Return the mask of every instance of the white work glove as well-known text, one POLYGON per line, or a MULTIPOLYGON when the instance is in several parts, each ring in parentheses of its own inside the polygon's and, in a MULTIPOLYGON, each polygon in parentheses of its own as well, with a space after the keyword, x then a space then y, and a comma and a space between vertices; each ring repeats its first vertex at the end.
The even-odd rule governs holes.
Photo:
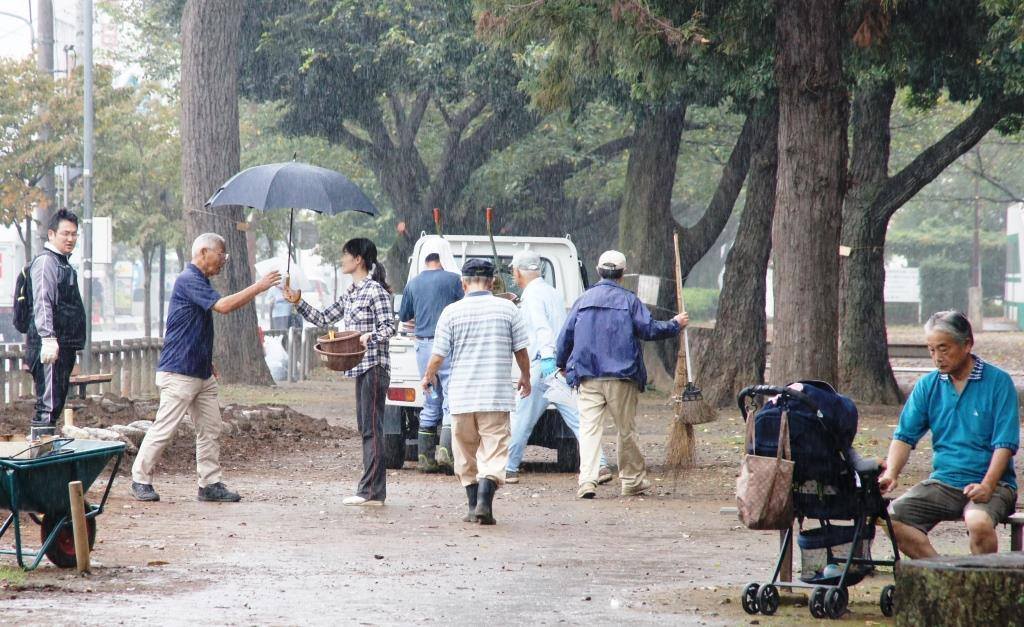
POLYGON ((53 364, 57 359, 59 350, 59 346, 56 338, 42 338, 42 343, 40 351, 40 361, 44 364, 53 364))

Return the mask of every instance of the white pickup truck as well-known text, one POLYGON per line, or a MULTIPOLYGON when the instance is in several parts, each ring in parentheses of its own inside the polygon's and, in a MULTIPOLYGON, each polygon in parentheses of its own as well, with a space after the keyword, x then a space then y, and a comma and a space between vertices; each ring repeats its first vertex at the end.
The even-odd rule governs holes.
MULTIPOLYGON (((401 468, 406 460, 415 461, 417 457, 418 414, 424 403, 415 355, 414 337, 403 330, 403 325, 399 324, 399 332, 390 340, 391 376, 384 418, 385 458, 387 468, 401 468)), ((506 288, 518 295, 520 291, 506 270, 515 252, 527 249, 537 252, 542 261, 542 275, 563 297, 567 311, 588 286, 587 277, 572 241, 567 238, 496 236, 494 241, 506 288)), ((578 441, 553 408, 549 407, 537 424, 528 443, 556 449, 558 470, 573 472, 579 468, 578 441)), ((469 258, 494 259, 488 236, 463 235, 445 235, 459 267, 469 258)), ((409 280, 417 275, 424 265, 423 237, 415 245, 410 261, 409 280)), ((513 365, 509 385, 514 385, 518 378, 518 369, 513 365)), ((400 300, 396 297, 396 312, 400 300)))

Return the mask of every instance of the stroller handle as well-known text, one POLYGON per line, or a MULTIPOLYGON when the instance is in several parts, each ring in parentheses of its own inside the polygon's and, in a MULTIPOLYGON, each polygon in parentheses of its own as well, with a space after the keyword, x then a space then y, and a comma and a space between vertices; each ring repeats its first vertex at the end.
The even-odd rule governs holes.
POLYGON ((747 418, 747 408, 745 400, 757 396, 780 396, 793 399, 803 403, 809 407, 817 414, 819 409, 815 402, 806 394, 802 392, 788 387, 765 385, 753 385, 742 389, 737 396, 737 403, 745 421, 747 418))

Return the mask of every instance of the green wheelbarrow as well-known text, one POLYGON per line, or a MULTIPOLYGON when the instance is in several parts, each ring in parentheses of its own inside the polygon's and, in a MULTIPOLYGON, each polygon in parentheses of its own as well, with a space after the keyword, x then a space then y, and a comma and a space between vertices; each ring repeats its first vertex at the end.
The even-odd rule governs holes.
POLYGON ((38 453, 31 457, 0 457, 0 509, 10 510, 10 514, 0 526, 0 540, 13 527, 14 549, 0 549, 0 554, 16 556, 18 565, 25 570, 34 570, 45 556, 58 567, 69 568, 76 566, 76 559, 70 512, 69 482, 80 481, 86 493, 111 460, 115 460, 99 505, 86 504, 86 520, 90 549, 96 540, 96 518, 103 510, 125 451, 125 444, 117 442, 59 439, 46 444, 53 448, 45 452, 32 451, 37 447, 28 447, 22 453, 38 453), (20 516, 23 512, 41 527, 41 546, 36 550, 24 549, 20 516))

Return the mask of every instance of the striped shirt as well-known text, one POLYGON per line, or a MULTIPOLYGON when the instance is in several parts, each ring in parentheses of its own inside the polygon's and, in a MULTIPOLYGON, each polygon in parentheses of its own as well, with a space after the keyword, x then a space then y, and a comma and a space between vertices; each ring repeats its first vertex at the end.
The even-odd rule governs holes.
POLYGON ((297 311, 308 321, 320 327, 327 327, 341 319, 343 330, 352 330, 371 334, 367 344, 367 350, 363 358, 355 368, 346 372, 345 376, 353 378, 368 371, 378 364, 390 372, 389 340, 395 333, 395 318, 390 294, 378 283, 368 277, 362 281, 351 286, 341 298, 322 312, 314 308, 304 301, 300 301, 296 307, 297 311))
POLYGON ((465 298, 449 305, 442 311, 436 326, 432 353, 443 357, 450 355, 451 373, 447 393, 452 414, 489 411, 513 411, 516 405, 516 391, 511 377, 513 353, 526 348, 530 342, 525 323, 517 307, 508 300, 495 297, 485 290, 467 293, 465 298))

